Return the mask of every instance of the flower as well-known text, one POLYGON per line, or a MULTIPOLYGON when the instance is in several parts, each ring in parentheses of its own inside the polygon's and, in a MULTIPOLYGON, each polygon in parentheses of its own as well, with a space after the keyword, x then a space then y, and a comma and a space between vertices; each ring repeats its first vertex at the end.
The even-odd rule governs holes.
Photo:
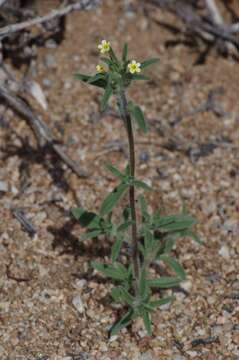
POLYGON ((110 42, 106 41, 107 40, 102 40, 101 44, 98 45, 98 49, 99 49, 101 53, 105 53, 109 52, 110 48, 110 42))
POLYGON ((105 70, 103 66, 104 65, 98 64, 96 66, 96 71, 99 73, 105 72, 105 70))
POLYGON ((132 60, 128 65, 129 72, 132 74, 141 72, 141 64, 136 62, 135 60, 132 60))

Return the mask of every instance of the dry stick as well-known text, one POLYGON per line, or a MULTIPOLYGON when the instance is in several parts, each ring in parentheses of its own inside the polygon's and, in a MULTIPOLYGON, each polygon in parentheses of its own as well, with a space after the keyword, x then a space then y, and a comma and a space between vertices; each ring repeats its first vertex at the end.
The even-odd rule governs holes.
POLYGON ((60 145, 55 143, 55 141, 48 126, 35 114, 25 102, 15 95, 10 92, 9 90, 2 86, 0 86, 0 98, 4 99, 6 103, 24 118, 27 120, 33 130, 38 142, 41 147, 49 145, 68 166, 74 172, 80 177, 86 177, 87 173, 82 169, 79 168, 64 152, 60 145))
POLYGON ((81 0, 78 2, 56 10, 52 10, 51 12, 46 15, 41 17, 39 16, 33 19, 29 20, 19 23, 2 27, 0 30, 0 39, 2 39, 7 36, 8 36, 13 33, 23 30, 29 27, 37 25, 51 20, 55 18, 64 16, 74 11, 85 10, 89 10, 95 7, 101 3, 101 0, 81 0))
MULTIPOLYGON (((119 91, 118 98, 118 103, 122 113, 123 119, 125 123, 126 128, 128 137, 129 153, 130 163, 130 175, 133 179, 135 176, 135 158, 134 137, 131 117, 128 110, 128 106, 127 101, 124 90, 123 89, 119 91)), ((132 231, 132 259, 133 265, 134 275, 136 282, 139 280, 140 269, 139 254, 138 246, 137 229, 137 221, 135 203, 135 186, 130 184, 129 191, 129 198, 131 215, 132 223, 131 227, 132 231)))
POLYGON ((182 1, 178 0, 148 0, 152 4, 164 8, 179 17, 186 25, 189 29, 195 32, 200 36, 208 41, 215 41, 215 37, 231 43, 239 50, 239 40, 232 35, 230 31, 230 26, 229 28, 224 26, 219 25, 215 25, 204 22, 202 18, 198 15, 196 13, 193 9, 193 7, 188 4, 186 4, 182 1))

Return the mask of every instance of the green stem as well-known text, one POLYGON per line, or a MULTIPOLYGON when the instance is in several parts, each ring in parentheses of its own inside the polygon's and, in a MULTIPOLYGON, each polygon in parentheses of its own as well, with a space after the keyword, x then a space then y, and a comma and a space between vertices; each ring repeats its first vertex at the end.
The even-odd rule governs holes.
MULTIPOLYGON (((130 175, 133 179, 135 176, 135 154, 134 137, 131 117, 128 109, 128 105, 124 89, 120 89, 117 96, 118 104, 120 112, 125 124, 127 132, 128 137, 129 151, 130 171, 130 175)), ((138 282, 140 274, 140 266, 138 245, 137 230, 137 221, 135 203, 135 186, 132 184, 129 188, 129 199, 131 215, 132 223, 131 229, 132 237, 132 260, 133 264, 134 276, 137 282, 138 282)))

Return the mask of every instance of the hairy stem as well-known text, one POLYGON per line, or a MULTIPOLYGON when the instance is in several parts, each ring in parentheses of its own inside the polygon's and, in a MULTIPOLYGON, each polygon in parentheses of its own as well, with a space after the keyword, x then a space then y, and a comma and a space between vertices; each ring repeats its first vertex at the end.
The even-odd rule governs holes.
MULTIPOLYGON (((130 172, 130 176, 134 178, 135 174, 135 158, 134 137, 131 117, 129 111, 125 92, 122 88, 118 93, 118 98, 117 96, 119 110, 124 121, 127 132, 128 138, 129 150, 130 172)), ((135 203, 135 186, 131 185, 129 188, 129 199, 130 207, 132 222, 131 230, 132 238, 132 258, 134 274, 135 280, 139 280, 140 271, 139 252, 138 248, 137 227, 137 221, 135 203)))

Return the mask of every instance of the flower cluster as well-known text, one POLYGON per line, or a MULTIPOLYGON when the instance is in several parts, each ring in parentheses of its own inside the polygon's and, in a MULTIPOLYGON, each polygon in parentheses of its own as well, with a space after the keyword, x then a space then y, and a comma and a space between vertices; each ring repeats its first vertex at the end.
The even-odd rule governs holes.
MULTIPOLYGON (((132 60, 128 65, 127 67, 129 72, 132 74, 139 73, 141 72, 141 64, 135 60, 132 60)), ((110 43, 110 42, 106 40, 102 40, 100 44, 98 46, 99 51, 100 49, 100 53, 104 54, 110 51, 111 48, 110 43)), ((105 70, 103 66, 99 64, 96 67, 97 72, 100 73, 104 72, 105 70)))

